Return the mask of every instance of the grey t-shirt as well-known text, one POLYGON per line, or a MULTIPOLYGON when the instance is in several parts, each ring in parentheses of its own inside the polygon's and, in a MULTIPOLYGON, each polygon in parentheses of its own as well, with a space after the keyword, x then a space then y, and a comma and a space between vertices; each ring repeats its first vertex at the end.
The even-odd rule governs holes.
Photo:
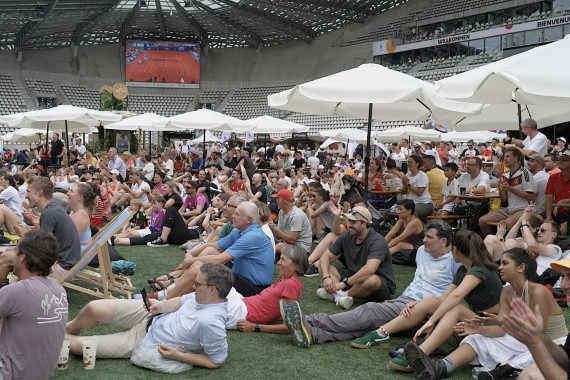
POLYGON ((299 235, 294 245, 298 246, 308 252, 309 252, 312 244, 312 232, 310 222, 306 214, 295 205, 292 210, 287 214, 282 210, 279 211, 278 225, 278 229, 283 232, 288 234, 291 232, 299 232, 299 235))
POLYGON ((2 321, 2 328, 0 332, 0 347, 1 373, 5 380, 12 379, 49 379, 56 368, 59 354, 64 338, 66 325, 68 317, 68 304, 65 290, 59 283, 45 278, 38 276, 16 282, 0 289, 0 317, 2 321))
POLYGON ((347 269, 355 273, 363 267, 369 259, 378 259, 382 261, 375 273, 386 281, 391 294, 394 294, 396 287, 391 257, 388 246, 383 236, 371 228, 366 238, 359 244, 356 243, 356 235, 352 235, 348 232, 341 234, 329 249, 330 252, 335 255, 341 255, 344 259, 344 263, 347 269))
POLYGON ((81 258, 81 251, 80 240, 77 228, 72 220, 62 208, 51 202, 44 210, 41 214, 40 219, 40 227, 54 235, 59 245, 60 249, 58 260, 58 264, 63 268, 68 270, 74 266, 81 258))

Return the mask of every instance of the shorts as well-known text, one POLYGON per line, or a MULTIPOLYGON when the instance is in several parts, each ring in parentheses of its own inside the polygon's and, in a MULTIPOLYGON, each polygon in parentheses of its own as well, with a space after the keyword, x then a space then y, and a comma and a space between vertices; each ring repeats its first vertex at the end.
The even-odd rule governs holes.
MULTIPOLYGON (((381 285, 379 289, 375 291, 365 298, 366 301, 371 302, 382 302, 390 298, 391 295, 387 280, 377 274, 374 274, 379 277, 381 282, 381 285)), ((356 273, 353 272, 344 267, 336 267, 340 275, 341 279, 350 277, 356 273)))
POLYGON ((97 352, 96 354, 98 358, 130 358, 134 350, 145 337, 148 321, 152 316, 149 312, 144 309, 143 300, 135 300, 117 299, 115 302, 115 308, 110 325, 124 329, 127 331, 113 334, 93 336, 90 340, 97 342, 97 352))
POLYGON ((510 210, 507 208, 500 208, 502 209, 495 210, 490 213, 490 214, 495 220, 496 221, 501 221, 506 219, 512 216, 521 216, 524 211, 524 209, 516 210, 510 210))
POLYGON ((159 232, 155 227, 149 227, 136 231, 139 233, 140 237, 143 237, 148 235, 152 233, 159 232))

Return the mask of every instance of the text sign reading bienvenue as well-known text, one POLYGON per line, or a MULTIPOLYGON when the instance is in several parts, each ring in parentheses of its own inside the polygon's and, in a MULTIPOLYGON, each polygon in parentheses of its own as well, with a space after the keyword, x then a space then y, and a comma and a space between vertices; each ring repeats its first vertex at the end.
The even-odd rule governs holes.
POLYGON ((511 25, 463 34, 413 43, 396 46, 392 45, 392 40, 387 40, 374 42, 372 46, 374 56, 386 55, 398 52, 408 51, 436 46, 453 43, 457 43, 484 38, 503 35, 537 29, 567 24, 570 24, 570 16, 564 16, 545 20, 541 20, 519 24, 511 25))

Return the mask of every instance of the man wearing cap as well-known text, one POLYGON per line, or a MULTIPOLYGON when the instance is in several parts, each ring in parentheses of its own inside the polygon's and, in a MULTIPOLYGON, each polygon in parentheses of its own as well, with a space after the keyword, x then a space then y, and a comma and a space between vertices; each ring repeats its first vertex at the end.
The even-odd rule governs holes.
POLYGON ((384 237, 370 227, 372 218, 368 208, 357 206, 343 216, 348 220, 348 232, 342 234, 320 259, 320 274, 324 287, 317 289, 317 294, 320 298, 335 301, 338 306, 348 309, 353 305, 353 297, 364 298, 370 301, 381 302, 387 300, 395 291, 396 285, 393 271, 390 251, 384 237), (334 261, 341 258, 345 267, 337 267, 330 265, 334 261))
POLYGON ((435 205, 439 204, 443 197, 442 190, 444 185, 447 180, 444 173, 441 169, 436 166, 436 158, 437 152, 433 151, 426 151, 422 158, 424 170, 429 180, 428 191, 434 204, 435 205))
POLYGON ((545 159, 542 155, 535 153, 526 157, 528 161, 527 166, 528 170, 533 174, 533 184, 535 197, 534 202, 534 213, 543 217, 545 217, 545 210, 546 188, 548 180, 550 176, 545 170, 545 159))
POLYGON ((481 159, 482 161, 486 162, 490 162, 492 161, 493 153, 490 149, 487 148, 487 144, 485 143, 481 143, 479 144, 478 145, 478 155, 481 159))
POLYGON ((558 154, 560 154, 566 150, 566 139, 563 137, 558 137, 556 141, 557 143, 552 149, 551 153, 558 154))
POLYGON ((144 176, 142 172, 138 171, 134 171, 132 175, 134 182, 130 188, 128 184, 123 184, 122 189, 126 192, 115 204, 115 206, 120 207, 128 203, 134 199, 140 199, 143 204, 148 204, 149 202, 148 195, 151 191, 149 184, 143 180, 144 176))
MULTIPOLYGON (((541 313, 538 307, 533 311, 525 304, 524 300, 516 299, 511 302, 510 313, 502 317, 500 321, 502 326, 505 331, 527 346, 536 364, 531 365, 522 372, 519 378, 534 379, 565 379, 570 378, 570 335, 566 340, 564 346, 561 346, 546 335, 546 331, 541 313)), ((550 264, 552 268, 561 274, 561 288, 566 296, 570 296, 570 257, 550 264)))
POLYGON ((559 163, 560 173, 551 174, 549 178, 546 189, 546 197, 545 201, 546 215, 547 219, 557 221, 561 227, 561 234, 566 234, 567 230, 569 214, 567 208, 557 208, 556 213, 554 207, 555 204, 563 204, 570 205, 570 150, 565 150, 559 157, 559 163))
POLYGON ((526 137, 524 141, 518 139, 512 138, 505 139, 506 144, 507 143, 513 144, 516 148, 520 150, 523 155, 527 156, 536 153, 543 155, 547 154, 548 147, 547 146, 547 139, 545 135, 538 131, 537 123, 533 118, 527 118, 521 124, 521 128, 522 132, 526 137))
POLYGON ((280 211, 278 217, 278 228, 271 222, 268 224, 273 233, 275 239, 280 241, 275 248, 276 257, 279 257, 283 247, 287 245, 295 245, 301 248, 309 254, 312 243, 312 232, 310 222, 306 214, 295 205, 295 199, 292 192, 287 189, 282 189, 270 197, 275 198, 280 211))

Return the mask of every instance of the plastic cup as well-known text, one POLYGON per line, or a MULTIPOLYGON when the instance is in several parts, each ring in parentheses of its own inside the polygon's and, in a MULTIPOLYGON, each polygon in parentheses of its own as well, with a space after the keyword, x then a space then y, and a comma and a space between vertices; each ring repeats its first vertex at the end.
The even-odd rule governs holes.
POLYGON ((95 341, 84 341, 82 344, 82 348, 84 365, 84 369, 85 369, 89 370, 94 369, 95 365, 96 357, 96 353, 97 345, 95 341))
POLYGON ((64 340, 62 346, 59 356, 58 360, 57 369, 60 370, 66 370, 68 366, 69 362, 69 357, 70 343, 72 343, 68 340, 64 340))

